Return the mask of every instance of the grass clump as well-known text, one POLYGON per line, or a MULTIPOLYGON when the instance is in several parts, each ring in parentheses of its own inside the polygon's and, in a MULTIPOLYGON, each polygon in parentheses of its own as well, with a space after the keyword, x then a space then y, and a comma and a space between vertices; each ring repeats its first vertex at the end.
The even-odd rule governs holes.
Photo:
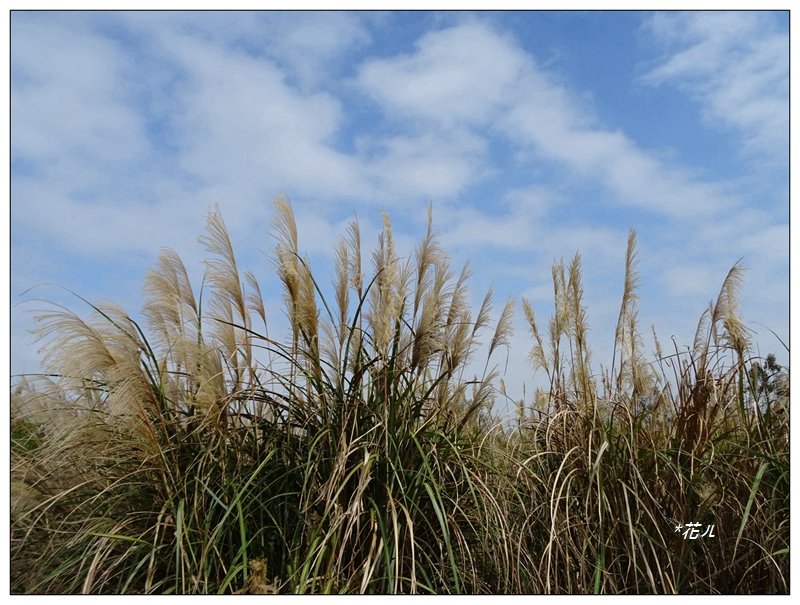
POLYGON ((430 211, 427 232, 410 260, 398 258, 388 216, 365 274, 359 226, 354 221, 336 249, 332 297, 326 297, 301 254, 291 205, 278 198, 275 212, 276 270, 282 284, 290 332, 283 342, 269 337, 265 306, 254 274, 240 271, 221 214, 212 211, 203 241, 209 253, 203 287, 196 297, 179 255, 165 249, 145 281, 144 328, 118 307, 87 304, 88 318, 52 304, 38 315, 48 374, 20 381, 12 395, 12 453, 11 588, 14 593, 237 594, 306 593, 788 593, 788 373, 772 358, 753 360, 735 302, 742 269, 734 265, 715 304, 702 316, 693 347, 668 354, 658 350, 656 363, 645 362, 636 308, 635 236, 631 232, 612 366, 596 375, 591 368, 579 257, 553 266, 555 312, 544 337, 529 301, 521 301, 532 335, 531 361, 549 384, 519 406, 515 426, 500 423, 491 412, 500 380, 490 364, 497 350, 507 345, 514 302, 507 303, 494 321, 491 290, 475 314, 466 304, 469 269, 454 270, 432 231, 430 211), (715 526, 716 537, 686 541, 674 526, 692 521, 715 526), (484 338, 487 369, 479 377, 469 373, 484 338))

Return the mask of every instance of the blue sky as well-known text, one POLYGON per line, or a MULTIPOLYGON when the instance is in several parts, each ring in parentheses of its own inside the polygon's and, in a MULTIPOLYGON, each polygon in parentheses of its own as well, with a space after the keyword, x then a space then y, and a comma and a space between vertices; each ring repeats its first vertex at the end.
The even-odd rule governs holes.
POLYGON ((259 277, 275 330, 283 324, 281 292, 272 272, 272 198, 280 193, 290 197, 298 220, 301 245, 321 275, 330 269, 336 243, 355 214, 369 251, 377 241, 382 209, 390 214, 401 254, 409 254, 424 233, 425 208, 432 203, 434 227, 456 266, 470 262, 472 303, 475 309, 493 284, 497 314, 509 296, 516 299, 515 330, 505 381, 511 395, 537 382, 526 360, 531 344, 518 299, 528 297, 543 324, 552 310, 551 262, 582 252, 591 347, 597 364, 608 362, 622 289, 627 229, 639 234, 640 322, 649 350, 651 324, 662 341, 690 345, 699 316, 716 295, 729 268, 741 257, 746 268, 741 311, 759 352, 788 356, 767 327, 789 344, 788 14, 764 12, 412 12, 231 12, 35 12, 15 12, 11 16, 11 373, 38 371, 36 348, 31 339, 33 298, 65 299, 53 284, 73 289, 92 301, 115 301, 136 315, 144 277, 163 246, 180 252, 199 289, 204 251, 198 242, 209 209, 219 204, 241 263, 259 277))

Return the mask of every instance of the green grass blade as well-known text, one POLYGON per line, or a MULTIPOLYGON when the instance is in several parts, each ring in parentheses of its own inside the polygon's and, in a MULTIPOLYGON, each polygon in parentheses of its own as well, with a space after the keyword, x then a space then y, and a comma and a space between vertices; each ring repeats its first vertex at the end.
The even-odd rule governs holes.
POLYGON ((736 553, 754 501, 762 478, 764 473, 768 467, 767 463, 762 463, 759 468, 754 479, 739 529, 732 556, 732 562, 736 557, 736 553))

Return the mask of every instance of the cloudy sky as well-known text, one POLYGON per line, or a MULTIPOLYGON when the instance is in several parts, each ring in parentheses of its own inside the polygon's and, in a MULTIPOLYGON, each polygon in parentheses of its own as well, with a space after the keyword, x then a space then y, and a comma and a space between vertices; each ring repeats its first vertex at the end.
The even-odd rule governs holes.
POLYGON ((63 286, 93 301, 115 300, 135 315, 141 304, 141 284, 163 246, 180 252, 200 288, 204 251, 198 242, 209 210, 218 203, 232 235, 240 263, 259 276, 274 326, 282 324, 281 292, 272 273, 272 198, 288 195, 299 221, 300 243, 321 276, 331 268, 333 248, 354 216, 359 220, 367 249, 372 249, 386 209, 404 255, 423 236, 425 210, 431 203, 435 229, 457 267, 469 260, 474 308, 493 284, 498 314, 508 297, 517 299, 516 330, 505 382, 512 395, 536 381, 526 359, 530 344, 518 299, 526 295, 543 321, 552 311, 551 262, 582 252, 591 347, 599 365, 609 353, 622 289, 627 231, 633 226, 639 236, 640 321, 647 335, 652 324, 662 341, 689 345, 700 314, 716 295, 728 269, 741 257, 746 269, 741 310, 760 353, 788 357, 770 329, 788 344, 789 217, 788 186, 788 17, 787 13, 489 12, 403 13, 15 12, 11 16, 11 372, 37 372, 36 348, 31 337, 33 298, 64 300, 63 286))

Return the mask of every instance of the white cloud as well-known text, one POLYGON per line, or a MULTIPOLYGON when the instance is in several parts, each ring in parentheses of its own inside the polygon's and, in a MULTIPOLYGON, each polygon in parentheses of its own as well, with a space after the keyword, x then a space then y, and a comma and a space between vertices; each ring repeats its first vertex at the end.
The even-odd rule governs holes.
POLYGON ((740 241, 743 251, 752 253, 759 263, 780 265, 784 263, 788 263, 790 235, 788 223, 779 225, 768 225, 758 228, 751 228, 742 237, 740 241))
POLYGON ((786 160, 788 149, 788 125, 789 43, 788 36, 776 27, 775 14, 762 12, 693 12, 689 13, 658 13, 648 22, 647 27, 669 49, 662 60, 643 77, 644 82, 655 86, 673 84, 689 92, 702 104, 704 114, 709 120, 736 129, 746 137, 745 149, 750 152, 766 153, 782 165, 786 160))
MULTIPOLYGON (((597 260, 594 269, 607 268, 608 264, 623 259, 626 234, 626 226, 614 229, 577 221, 563 221, 552 215, 565 200, 543 187, 506 191, 492 204, 486 204, 484 209, 456 203, 438 206, 434 215, 445 249, 474 255, 476 251, 491 252, 490 260, 495 254, 524 253, 529 267, 533 268, 533 261, 544 261, 545 271, 549 273, 549 263, 560 258, 570 259, 578 251, 597 260)), ((512 262, 505 262, 496 270, 506 273, 517 273, 521 276, 527 273, 512 262)))
POLYGON ((282 33, 266 42, 271 54, 286 64, 288 72, 302 84, 308 86, 323 82, 331 76, 331 69, 335 74, 337 62, 351 51, 369 42, 370 36, 356 13, 336 11, 338 12, 311 12, 304 14, 301 20, 296 13, 280 13, 273 15, 282 33))
POLYGON ((33 164, 35 172, 59 178, 63 189, 79 190, 111 170, 136 160, 147 147, 143 125, 126 101, 128 86, 123 71, 127 61, 114 45, 101 38, 88 35, 79 24, 69 23, 74 29, 67 29, 68 24, 36 21, 20 26, 24 33, 15 30, 12 52, 12 72, 14 80, 11 97, 12 150, 17 161, 33 164))
POLYGON ((251 57, 247 54, 205 44, 194 38, 170 36, 169 45, 185 71, 188 82, 175 102, 184 109, 176 119, 180 125, 184 147, 180 160, 183 167, 207 182, 233 184, 256 191, 268 185, 278 190, 300 191, 311 194, 324 194, 343 189, 363 195, 365 190, 354 161, 333 149, 329 142, 336 133, 342 118, 339 102, 326 93, 303 95, 287 85, 281 71, 270 61, 251 57))
POLYGON ((31 181, 14 184, 13 197, 18 200, 36 199, 36 204, 16 202, 12 216, 18 227, 41 237, 48 245, 89 258, 112 258, 117 255, 135 253, 153 257, 161 246, 186 244, 192 241, 204 223, 204 212, 187 206, 180 200, 175 204, 162 203, 157 206, 150 206, 122 193, 117 199, 108 201, 103 200, 82 202, 60 192, 50 183, 42 184, 31 181), (189 229, 195 229, 194 237, 187 237, 189 229))
POLYGON ((364 169, 374 183, 375 193, 379 198, 404 199, 409 202, 446 199, 461 193, 465 187, 472 184, 485 173, 485 141, 466 132, 456 130, 438 137, 428 133, 385 137, 364 158, 364 169))
POLYGON ((511 39, 482 23, 468 22, 427 34, 418 43, 414 54, 368 61, 360 72, 358 82, 365 92, 377 101, 391 121, 410 121, 412 127, 439 132, 467 129, 483 136, 502 132, 506 140, 519 147, 532 149, 542 158, 559 162, 580 177, 601 182, 614 194, 618 202, 675 217, 684 217, 689 213, 707 216, 739 202, 718 185, 698 180, 687 170, 679 166, 665 165, 658 156, 641 148, 625 133, 604 127, 580 99, 580 93, 563 88, 511 39))
POLYGON ((584 109, 575 96, 565 89, 547 79, 546 75, 531 70, 530 77, 517 87, 522 98, 503 118, 502 123, 506 131, 519 145, 531 145, 536 152, 545 158, 559 161, 578 176, 603 183, 614 196, 617 202, 676 218, 686 218, 689 213, 693 215, 710 215, 737 202, 718 185, 695 179, 685 168, 664 164, 656 154, 649 153, 640 147, 627 135, 619 131, 609 130, 585 115, 584 109))
POLYGON ((407 118, 428 120, 444 127, 462 127, 466 124, 484 123, 494 118, 507 101, 507 93, 515 84, 526 64, 526 58, 516 47, 496 32, 477 22, 468 23, 426 34, 416 43, 416 51, 410 55, 369 60, 362 66, 358 78, 359 85, 389 113, 399 112, 397 119, 407 118))
POLYGON ((545 228, 542 219, 553 202, 553 196, 543 189, 531 189, 527 190, 514 190, 504 194, 487 212, 464 204, 440 205, 437 209, 434 218, 442 230, 442 242, 447 250, 485 251, 510 250, 537 250, 537 237, 545 228))
POLYGON ((295 85, 308 90, 329 84, 331 79, 349 71, 349 64, 345 61, 351 53, 367 44, 372 36, 366 24, 381 19, 377 14, 342 11, 220 11, 212 12, 190 11, 164 13, 146 11, 125 13, 124 23, 141 39, 154 36, 163 40, 167 51, 171 38, 184 36, 256 58, 269 58, 277 63, 295 85))

